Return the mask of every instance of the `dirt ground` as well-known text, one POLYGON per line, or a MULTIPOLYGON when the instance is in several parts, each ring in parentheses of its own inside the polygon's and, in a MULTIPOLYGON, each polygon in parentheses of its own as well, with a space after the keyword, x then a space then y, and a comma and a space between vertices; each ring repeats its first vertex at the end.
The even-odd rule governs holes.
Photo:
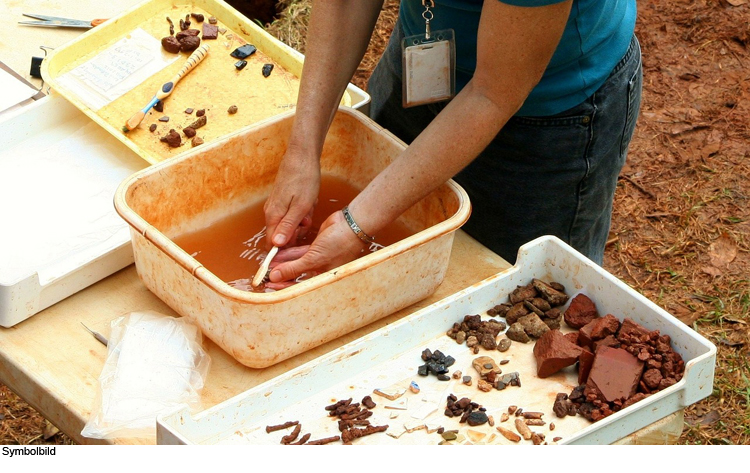
MULTIPOLYGON (((750 444, 750 182, 750 10, 750 0, 640 0, 637 33, 643 49, 644 83, 642 110, 627 162, 617 189, 611 233, 603 267, 712 341, 718 349, 713 395, 686 409, 684 430, 679 442, 685 444, 750 444)), ((0 384, 0 444, 53 444, 71 442, 4 386, 0 384)), ((363 88, 394 24, 399 1, 387 0, 369 50, 353 81, 363 88)), ((294 47, 304 50, 305 15, 309 14, 308 1, 281 1, 287 13, 295 17, 294 27, 275 25, 269 29, 294 47)))

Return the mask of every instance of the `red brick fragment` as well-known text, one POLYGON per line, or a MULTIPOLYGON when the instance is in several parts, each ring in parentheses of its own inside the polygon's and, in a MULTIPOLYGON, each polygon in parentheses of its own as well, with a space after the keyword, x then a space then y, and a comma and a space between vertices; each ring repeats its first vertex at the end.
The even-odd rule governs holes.
POLYGON ((594 355, 590 350, 583 348, 579 357, 578 380, 578 384, 581 385, 586 384, 593 364, 594 359, 594 355))
POLYGON ((617 399, 628 398, 636 393, 643 370, 644 363, 623 349, 601 346, 595 354, 594 361, 587 382, 587 390, 598 390, 605 401, 612 402, 617 399))
POLYGON ((574 364, 581 352, 581 348, 571 342, 558 330, 550 330, 542 335, 537 341, 534 347, 533 351, 537 364, 537 373, 538 377, 543 378, 547 377, 557 372, 566 367, 574 364))
POLYGON ((571 327, 575 329, 579 329, 593 320, 598 317, 598 316, 594 302, 584 294, 580 293, 574 297, 564 315, 565 322, 571 327))

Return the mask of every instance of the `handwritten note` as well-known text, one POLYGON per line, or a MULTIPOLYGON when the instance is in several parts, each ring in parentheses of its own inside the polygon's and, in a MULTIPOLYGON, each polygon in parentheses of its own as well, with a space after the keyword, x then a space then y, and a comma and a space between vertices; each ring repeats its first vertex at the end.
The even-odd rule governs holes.
POLYGON ((126 93, 154 74, 173 62, 178 56, 165 54, 158 40, 139 28, 93 58, 60 77, 59 82, 93 110, 97 110, 126 93))

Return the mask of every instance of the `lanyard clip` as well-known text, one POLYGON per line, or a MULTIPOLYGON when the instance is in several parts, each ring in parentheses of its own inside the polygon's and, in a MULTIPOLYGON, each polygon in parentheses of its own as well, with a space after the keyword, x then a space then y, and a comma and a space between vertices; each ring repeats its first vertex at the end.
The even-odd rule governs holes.
POLYGON ((434 16, 433 12, 429 9, 434 8, 434 4, 433 0, 422 0, 422 5, 426 8, 422 15, 426 23, 425 38, 427 40, 431 39, 431 30, 430 23, 434 16))

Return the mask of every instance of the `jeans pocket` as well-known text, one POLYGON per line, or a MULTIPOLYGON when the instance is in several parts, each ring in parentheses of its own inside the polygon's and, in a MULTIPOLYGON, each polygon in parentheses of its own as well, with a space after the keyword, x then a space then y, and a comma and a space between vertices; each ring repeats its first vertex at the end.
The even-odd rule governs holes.
POLYGON ((642 88, 642 66, 640 54, 640 46, 638 46, 639 50, 638 59, 638 64, 634 72, 628 82, 627 95, 627 102, 626 119, 625 124, 621 138, 620 147, 620 156, 623 161, 634 132, 640 108, 642 88))

